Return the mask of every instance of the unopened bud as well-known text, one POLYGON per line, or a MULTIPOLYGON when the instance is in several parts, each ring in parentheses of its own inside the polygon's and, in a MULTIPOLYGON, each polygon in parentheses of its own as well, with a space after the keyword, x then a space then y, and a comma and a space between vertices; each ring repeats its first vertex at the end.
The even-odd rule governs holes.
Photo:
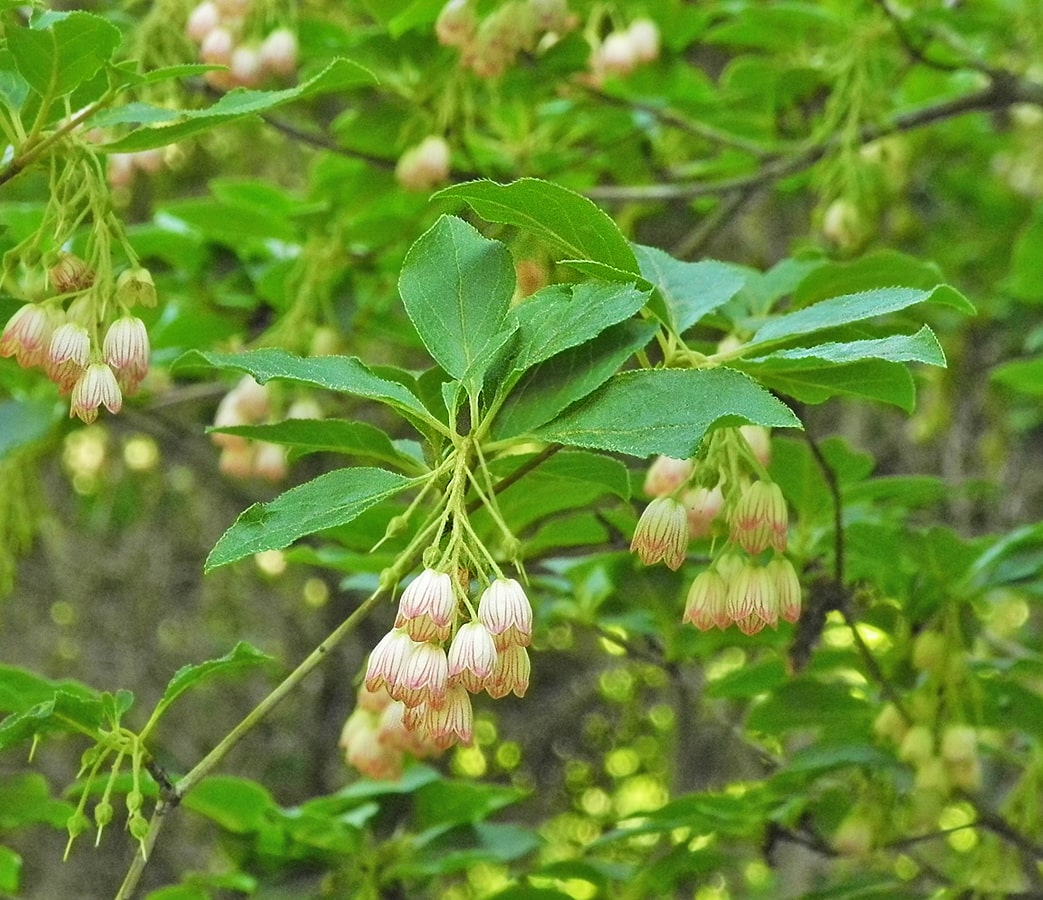
POLYGON ((85 261, 72 254, 64 254, 58 262, 50 268, 48 274, 51 285, 61 294, 84 290, 92 285, 94 281, 94 274, 85 261))

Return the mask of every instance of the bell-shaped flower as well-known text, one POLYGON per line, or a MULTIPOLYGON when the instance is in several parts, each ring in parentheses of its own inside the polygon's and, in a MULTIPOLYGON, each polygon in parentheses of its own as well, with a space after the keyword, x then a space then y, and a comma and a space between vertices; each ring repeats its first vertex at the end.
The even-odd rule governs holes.
POLYGON ((678 459, 660 455, 655 458, 647 471, 643 487, 645 494, 651 497, 660 497, 670 495, 680 488, 691 477, 693 470, 693 463, 691 459, 678 459))
POLYGON ((484 625, 479 622, 472 621, 462 625, 454 637, 448 652, 448 671, 450 684, 460 683, 471 693, 476 693, 482 690, 495 667, 497 659, 497 653, 492 635, 484 625))
POLYGON ((673 570, 677 570, 685 560, 689 538, 686 510, 680 502, 670 497, 661 497, 651 501, 642 514, 636 526, 630 549, 638 554, 642 561, 647 565, 662 561, 673 570))
POLYGON ((449 637, 455 615, 457 602, 453 592, 451 577, 446 573, 431 569, 424 569, 403 591, 394 627, 404 629, 415 641, 444 640, 449 637))
POLYGON ((97 418, 99 407, 103 405, 111 413, 118 413, 122 406, 122 395, 115 376, 109 366, 103 363, 92 363, 84 371, 73 387, 70 408, 70 417, 77 416, 85 423, 92 423, 97 418))
POLYGON ((416 644, 405 631, 398 629, 391 629, 378 643, 370 654, 364 679, 365 687, 370 691, 377 691, 384 686, 391 693, 390 686, 404 684, 406 663, 416 644))
POLYGON ((776 603, 778 617, 788 622, 796 622, 801 612, 801 588, 797 574, 791 562, 783 556, 776 556, 765 567, 775 587, 776 603))
POLYGON ((726 628, 731 621, 727 609, 727 586, 725 580, 713 567, 697 575, 688 592, 682 621, 691 623, 702 632, 713 627, 726 628))
POLYGON ((103 341, 103 355, 106 363, 113 368, 122 387, 129 395, 133 393, 147 373, 150 353, 150 343, 144 323, 137 317, 127 315, 115 320, 110 326, 103 341))
POLYGON ((764 567, 748 562, 728 582, 726 605, 728 616, 744 634, 752 634, 761 630, 766 623, 776 628, 778 617, 776 607, 775 588, 771 577, 764 567))
POLYGON ((424 702, 437 709, 445 700, 448 683, 448 668, 446 652, 434 643, 416 643, 406 659, 402 680, 397 684, 388 684, 388 690, 393 698, 402 702, 408 707, 414 707, 424 702))
POLYGON ((0 356, 7 357, 14 356, 21 367, 28 368, 42 363, 48 350, 53 328, 51 315, 45 308, 33 303, 27 303, 21 307, 11 316, 0 335, 0 356))
POLYGON ((90 358, 90 339, 86 328, 74 322, 66 322, 55 329, 50 340, 45 361, 45 367, 48 377, 58 385, 63 394, 69 393, 85 370, 90 358))
POLYGON ((786 549, 788 524, 788 510, 781 490, 776 483, 758 480, 752 483, 742 494, 730 513, 731 540, 752 555, 757 555, 769 546, 781 553, 786 549))
POLYGON ((486 692, 494 699, 499 699, 512 692, 519 697, 523 697, 528 689, 531 667, 528 653, 524 647, 515 644, 509 646, 498 652, 496 664, 485 685, 486 692))
POLYGON ((524 591, 516 579, 496 579, 484 591, 480 599, 477 613, 479 621, 492 635, 497 651, 513 645, 528 646, 531 641, 532 629, 532 608, 524 591))

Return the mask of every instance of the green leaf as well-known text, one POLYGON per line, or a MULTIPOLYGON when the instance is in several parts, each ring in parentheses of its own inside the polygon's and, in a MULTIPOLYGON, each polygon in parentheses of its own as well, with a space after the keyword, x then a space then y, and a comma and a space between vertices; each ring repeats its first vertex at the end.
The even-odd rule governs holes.
POLYGON ((665 303, 665 322, 679 335, 707 315, 725 304, 742 289, 746 277, 740 269, 712 260, 693 262, 682 261, 657 248, 635 244, 633 248, 643 277, 658 289, 665 303))
POLYGON ((177 372, 208 366, 239 371, 249 374, 262 384, 272 379, 281 379, 346 393, 383 403, 395 409, 408 418, 440 429, 444 428, 428 411, 421 401, 403 385, 378 377, 356 358, 339 356, 301 357, 280 349, 266 348, 237 354, 196 351, 188 351, 174 363, 173 369, 177 372))
POLYGON ((86 12, 76 11, 64 14, 47 14, 35 17, 29 28, 8 25, 5 31, 8 46, 19 72, 32 89, 42 97, 53 99, 72 92, 81 84, 92 78, 112 56, 121 40, 120 30, 103 18, 86 12))
POLYGON ((524 371, 556 354, 593 338, 610 326, 630 317, 644 306, 649 296, 634 285, 587 283, 574 286, 553 285, 534 294, 515 307, 519 325, 516 337, 516 348, 512 363, 515 371, 524 371))
POLYGON ((52 797, 50 787, 44 776, 37 773, 27 773, 0 777, 0 830, 11 830, 35 823, 44 823, 61 829, 74 809, 72 804, 52 797))
POLYGON ((423 467, 417 458, 398 449, 384 431, 370 424, 339 419, 290 419, 278 423, 222 428, 209 428, 208 433, 232 434, 255 440, 289 446, 300 455, 318 452, 334 452, 356 457, 365 457, 400 467, 415 474, 421 474, 423 467))
POLYGON ((340 92, 359 85, 373 83, 374 75, 360 66, 345 59, 336 59, 317 75, 296 87, 277 91, 268 91, 237 88, 224 95, 210 107, 200 110, 180 110, 176 124, 146 125, 103 147, 106 152, 131 152, 160 147, 182 140, 192 135, 246 116, 267 112, 284 104, 322 93, 340 92))
POLYGON ((506 320, 516 282, 511 254, 502 243, 484 238, 471 226, 456 217, 441 216, 435 224, 412 245, 405 259, 399 281, 399 289, 407 312, 429 352, 446 372, 472 389, 479 387, 487 369, 518 323, 506 320))
POLYGON ((611 377, 627 359, 647 345, 658 328, 653 322, 624 321, 607 329, 595 339, 559 353, 529 370, 512 390, 493 423, 493 436, 499 439, 532 432, 536 428, 552 419, 571 404, 587 396, 611 377))
POLYGON ((47 435, 57 420, 55 403, 48 401, 25 399, 0 402, 0 458, 20 447, 38 440, 47 435))
POLYGON ((849 261, 831 261, 820 264, 802 278, 792 291, 792 299, 795 307, 800 308, 846 293, 891 287, 895 285, 928 290, 939 284, 943 278, 941 269, 935 264, 892 249, 883 249, 849 261))
POLYGON ((705 370, 685 370, 663 369, 622 373, 584 401, 535 431, 536 436, 546 440, 646 457, 656 453, 683 459, 694 455, 706 431, 715 423, 732 424, 752 423, 773 427, 800 427, 800 421, 786 406, 742 373, 729 368, 705 370))
POLYGON ((428 829, 440 826, 479 823, 495 812, 519 801, 528 795, 526 791, 518 788, 466 781, 439 780, 430 782, 418 788, 414 795, 415 820, 419 829, 428 829))
POLYGON ((768 370, 778 368, 785 371, 788 365, 780 361, 795 361, 811 359, 841 364, 870 359, 879 359, 895 362, 918 362, 942 367, 946 365, 944 353, 933 332, 928 326, 924 326, 914 335, 895 334, 882 338, 861 340, 841 343, 835 342, 780 350, 763 357, 746 360, 746 363, 763 365, 768 370))
POLYGON ((19 743, 33 739, 36 735, 54 732, 66 732, 94 736, 103 721, 103 706, 100 698, 86 698, 81 695, 58 690, 51 699, 37 704, 23 713, 15 713, 0 721, 0 751, 19 743))
POLYGON ((253 667, 271 661, 271 657, 248 643, 240 641, 230 652, 220 658, 181 667, 169 682, 150 720, 156 720, 172 702, 183 693, 204 680, 217 675, 224 676, 238 673, 242 669, 253 667))
POLYGON ((86 685, 70 680, 52 680, 44 678, 35 673, 13 666, 0 666, 0 712, 8 712, 23 713, 36 705, 52 699, 57 690, 89 699, 97 698, 97 693, 86 685))
POLYGON ((205 779, 188 793, 181 802, 183 806, 209 818, 226 830, 236 834, 245 834, 260 831, 279 810, 267 788, 251 780, 230 776, 212 776, 205 779))
POLYGON ((1035 358, 1011 361, 1000 365, 993 369, 990 376, 992 380, 1008 388, 1030 396, 1043 396, 1043 355, 1035 358))
POLYGON ((895 405, 909 413, 915 408, 915 386, 911 375, 904 365, 883 360, 866 360, 844 365, 827 363, 817 366, 802 364, 791 370, 757 368, 753 370, 761 383, 775 391, 806 403, 817 404, 836 396, 848 396, 866 398, 895 405))
POLYGON ((489 221, 512 225, 534 234, 546 241, 561 254, 561 258, 595 260, 637 276, 639 271, 633 252, 614 221, 590 200, 562 186, 533 178, 523 178, 506 185, 486 180, 475 181, 448 187, 435 194, 435 198, 460 199, 469 204, 477 214, 489 221))
POLYGON ((326 528, 347 524, 367 509, 409 487, 420 483, 421 479, 411 479, 379 468, 352 468, 335 470, 289 490, 267 503, 255 504, 245 510, 219 540, 204 563, 205 572, 265 550, 282 549, 301 537, 326 528))
POLYGON ((0 845, 0 891, 14 896, 19 892, 20 875, 22 864, 22 859, 18 853, 8 847, 0 845))
POLYGON ((964 312, 973 313, 975 309, 957 292, 944 284, 928 290, 899 287, 872 290, 831 298, 802 309, 771 319, 757 330, 750 344, 760 344, 811 333, 898 311, 928 300, 952 306, 964 312))

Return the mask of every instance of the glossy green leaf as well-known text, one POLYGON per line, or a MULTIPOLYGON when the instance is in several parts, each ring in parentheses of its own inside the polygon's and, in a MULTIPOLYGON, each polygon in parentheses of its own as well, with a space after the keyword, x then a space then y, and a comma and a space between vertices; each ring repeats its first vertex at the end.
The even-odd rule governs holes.
POLYGON ((288 446, 298 455, 319 452, 329 452, 370 459, 393 465, 415 474, 421 474, 425 468, 418 458, 397 448, 384 431, 370 424, 339 419, 289 419, 281 422, 259 425, 208 429, 208 433, 221 433, 237 435, 251 439, 288 446))
POLYGON ((630 317, 644 306, 649 296, 634 285, 587 283, 574 286, 554 285, 537 292, 516 307, 518 322, 512 366, 517 371, 523 371, 563 351, 593 338, 610 326, 630 317))
POLYGON ((214 676, 226 676, 238 673, 244 669, 254 667, 271 661, 271 657, 248 643, 240 641, 229 653, 220 658, 199 663, 186 665, 179 669, 168 683, 152 717, 157 718, 180 695, 205 680, 214 676))
POLYGON ((511 254, 502 243, 484 238, 471 226, 456 217, 443 216, 413 244, 405 259, 399 281, 399 290, 408 314, 430 354, 446 372, 473 389, 479 386, 488 368, 518 324, 507 316, 516 282, 511 254))
POLYGON ((22 865, 22 857, 12 849, 5 846, 0 845, 0 891, 13 896, 19 892, 20 876, 22 865))
POLYGON ((879 359, 894 362, 918 362, 942 367, 946 365, 945 355, 932 330, 928 326, 924 326, 914 335, 895 334, 883 338, 860 340, 842 343, 836 342, 780 350, 766 356, 745 360, 749 364, 757 364, 767 370, 777 369, 784 371, 799 368, 797 361, 814 360, 843 364, 869 359, 879 359))
MULTIPOLYGON (((108 152, 131 152, 165 146, 214 127, 248 116, 267 112, 285 104, 323 93, 344 91, 360 85, 373 83, 374 77, 368 70, 347 60, 337 59, 315 76, 296 87, 277 91, 268 91, 237 88, 227 93, 209 107, 199 110, 180 110, 172 113, 178 120, 166 125, 156 112, 137 129, 120 139, 105 145, 103 149, 108 152)), ((146 111, 138 106, 137 114, 146 118, 146 111)))
POLYGON ((928 300, 951 306, 963 312, 973 313, 974 309, 962 295, 946 285, 940 285, 930 290, 899 287, 871 290, 832 298, 771 319, 757 330, 751 344, 761 344, 837 327, 898 311, 928 300))
POLYGON ((5 31, 8 46, 20 74, 38 95, 53 99, 71 92, 98 73, 115 51, 121 39, 119 30, 102 17, 81 11, 66 13, 53 13, 35 17, 29 28, 8 25, 5 31))
POLYGON ((793 305, 798 308, 804 308, 823 300, 860 291, 891 288, 894 284, 928 291, 943 281, 943 273, 936 264, 887 247, 851 260, 821 262, 803 277, 792 291, 793 305))
POLYGON ((265 348, 237 354, 195 351, 190 351, 178 359, 173 367, 175 371, 181 372, 205 366, 238 371, 249 374, 262 384, 272 379, 281 379, 346 393, 383 403, 424 424, 442 427, 432 416, 420 400, 403 385, 376 376, 356 358, 339 356, 301 357, 277 348, 265 348))
POLYGON ((218 541, 206 560, 204 571, 208 571, 265 550, 284 548, 299 538, 323 529, 347 524, 367 509, 419 482, 379 468, 351 468, 335 470, 289 490, 269 502, 255 504, 246 509, 218 541))
POLYGON ((882 360, 866 360, 843 365, 824 363, 818 366, 802 364, 790 370, 757 368, 753 370, 758 380, 771 389, 806 403, 818 404, 838 395, 869 399, 894 405, 908 412, 915 408, 915 386, 911 375, 905 365, 882 360))
POLYGON ((97 698, 97 692, 78 682, 67 680, 50 680, 19 667, 0 665, 0 712, 9 712, 22 713, 39 704, 51 699, 57 690, 89 699, 97 698))
POLYGON ((726 303, 741 290, 745 282, 744 273, 738 268, 712 260, 693 262, 682 261, 657 248, 635 244, 633 246, 643 277, 657 288, 665 304, 665 320, 675 333, 680 334, 703 318, 726 303))
POLYGON ((694 455, 706 431, 715 423, 738 424, 749 423, 777 427, 800 427, 800 422, 786 406, 746 376, 734 370, 721 368, 706 370, 646 370, 620 374, 587 399, 535 432, 541 439, 644 457, 660 454, 682 459, 694 455))
POLYGON ((585 397, 607 381, 625 361, 647 345, 658 327, 648 322, 625 321, 610 327, 592 340, 555 355, 529 370, 513 389, 493 423, 493 436, 499 439, 532 432, 537 427, 552 419, 571 404, 585 397))
POLYGON ((523 178, 508 184, 482 180, 451 186, 437 193, 434 197, 464 200, 477 214, 489 221, 516 226, 543 239, 560 254, 560 258, 598 261, 626 272, 638 274, 637 262, 628 243, 613 220, 590 200, 562 186, 534 178, 523 178))

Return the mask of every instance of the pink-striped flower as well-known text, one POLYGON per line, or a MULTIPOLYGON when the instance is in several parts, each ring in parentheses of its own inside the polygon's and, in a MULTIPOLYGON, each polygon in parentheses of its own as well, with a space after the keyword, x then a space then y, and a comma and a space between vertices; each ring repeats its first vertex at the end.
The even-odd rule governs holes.
POLYGON ((115 320, 110 326, 105 336, 103 344, 103 355, 106 363, 116 372, 119 383, 128 394, 133 394, 148 371, 150 348, 148 336, 144 323, 137 317, 127 315, 115 320))
POLYGON ((416 643, 406 659, 402 680, 396 684, 388 683, 388 690, 393 698, 402 702, 409 708, 424 703, 436 708, 444 704, 448 685, 448 666, 446 652, 440 647, 432 643, 416 643))
POLYGON ((527 690, 530 677, 530 661, 526 649, 519 645, 510 645, 499 652, 494 669, 486 682, 485 690, 493 699, 499 699, 512 692, 519 697, 523 697, 527 690))
POLYGON ((481 691, 496 665, 497 653, 492 636, 486 627, 479 622, 472 621, 461 626, 454 637, 448 653, 448 671, 450 684, 461 683, 469 692, 474 693, 481 691))
POLYGON ((788 515, 786 503, 781 490, 776 483, 758 480, 752 483, 741 495, 730 516, 731 539, 752 555, 758 554, 770 546, 780 553, 784 551, 787 543, 788 515))
POLYGON ((70 409, 70 417, 77 416, 84 422, 89 424, 96 420, 100 406, 104 406, 111 413, 118 413, 122 406, 122 395, 115 376, 109 366, 103 363, 92 363, 85 370, 72 389, 70 409))
POLYGON ((791 562, 783 556, 776 556, 767 564, 765 568, 774 585, 778 616, 788 622, 796 622, 800 615, 801 609, 801 588, 797 574, 791 562))
POLYGON ((759 631, 767 624, 776 627, 778 618, 777 605, 774 582, 764 567, 748 562, 728 582, 726 606, 728 615, 744 634, 750 635, 759 631))
POLYGON ((698 487, 685 492, 682 499, 686 512, 689 536, 693 539, 699 539, 709 534, 713 522, 720 512, 724 503, 723 493, 719 485, 711 489, 704 487, 698 487))
POLYGON ((51 316, 45 308, 32 303, 27 303, 17 310, 8 321, 0 337, 0 356, 7 357, 14 356, 21 367, 28 368, 42 363, 47 352, 53 329, 51 316))
POLYGON ((403 591, 395 623, 395 628, 403 628, 415 641, 444 640, 448 638, 454 621, 457 602, 454 595, 450 576, 446 573, 431 569, 424 569, 403 591))
POLYGON ((516 580, 507 578, 494 580, 485 590, 480 598, 478 610, 478 620, 492 636, 496 648, 499 652, 512 645, 528 646, 531 641, 532 629, 532 608, 521 586, 516 580))
POLYGON ((662 561, 673 570, 677 570, 683 563, 686 557, 689 538, 686 510, 682 504, 670 497, 659 497, 650 502, 642 514, 636 526, 630 549, 638 554, 644 564, 649 565, 662 561))
POLYGON ((449 689, 441 705, 437 707, 425 704, 406 710, 404 720, 407 727, 417 731, 429 739, 440 749, 446 749, 456 743, 471 744, 473 737, 473 711, 469 695, 462 685, 455 685, 449 689))
POLYGON ((716 569, 711 568, 699 574, 692 583, 688 593, 682 621, 691 623, 701 632, 713 627, 726 628, 731 622, 727 609, 727 585, 724 579, 716 569))
POLYGON ((58 385, 63 394, 68 393, 77 382, 87 366, 90 356, 90 340, 87 330, 81 325, 71 322, 66 322, 55 329, 49 342, 45 365, 48 377, 58 385))
POLYGON ((693 471, 693 464, 691 459, 678 459, 660 455, 655 458, 647 471, 643 487, 645 494, 651 497, 660 497, 669 495, 680 488, 690 477, 693 471))
POLYGON ((393 628, 378 643, 370 655, 364 679, 365 687, 370 691, 377 691, 382 687, 387 688, 404 683, 406 663, 416 644, 405 631, 393 628))

